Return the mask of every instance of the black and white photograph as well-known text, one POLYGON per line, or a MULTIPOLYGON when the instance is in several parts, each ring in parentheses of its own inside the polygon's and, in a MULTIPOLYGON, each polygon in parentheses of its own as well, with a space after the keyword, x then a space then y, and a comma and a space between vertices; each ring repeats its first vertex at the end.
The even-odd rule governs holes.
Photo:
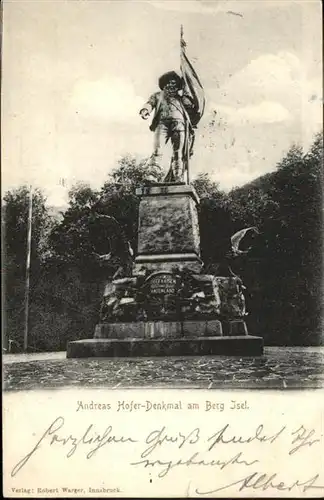
POLYGON ((225 497, 229 498, 316 497, 324 495, 323 422, 324 377, 322 204, 323 158, 322 2, 315 0, 5 0, 2 5, 2 316, 4 497, 34 498, 169 497, 225 497))

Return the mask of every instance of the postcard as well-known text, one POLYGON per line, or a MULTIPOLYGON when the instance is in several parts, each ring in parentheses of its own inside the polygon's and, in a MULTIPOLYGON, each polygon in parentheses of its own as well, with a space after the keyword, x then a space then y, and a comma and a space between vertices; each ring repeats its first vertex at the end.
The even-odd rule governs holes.
POLYGON ((8 498, 182 498, 314 498, 324 495, 323 420, 322 238, 322 15, 319 1, 185 0, 65 0, 6 0, 2 9, 2 76, 3 336, 3 497, 8 498))

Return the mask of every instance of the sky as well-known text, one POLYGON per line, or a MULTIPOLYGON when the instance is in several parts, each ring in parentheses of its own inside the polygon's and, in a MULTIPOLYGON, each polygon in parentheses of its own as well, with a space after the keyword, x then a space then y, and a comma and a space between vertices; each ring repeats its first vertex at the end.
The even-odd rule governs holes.
POLYGON ((122 155, 134 155, 140 159, 148 157, 152 153, 153 135, 148 128, 150 122, 141 120, 139 110, 153 92, 158 91, 157 80, 162 73, 173 69, 179 71, 179 31, 182 23, 187 47, 187 53, 201 80, 206 94, 206 109, 197 131, 194 155, 190 165, 191 178, 204 171, 225 190, 238 186, 275 169, 277 163, 294 143, 308 149, 316 132, 322 130, 322 18, 320 1, 170 0, 127 1, 119 0, 5 0, 3 4, 2 91, 2 192, 26 183, 44 190, 50 205, 61 207, 67 203, 67 191, 78 181, 87 183, 99 189, 122 155))

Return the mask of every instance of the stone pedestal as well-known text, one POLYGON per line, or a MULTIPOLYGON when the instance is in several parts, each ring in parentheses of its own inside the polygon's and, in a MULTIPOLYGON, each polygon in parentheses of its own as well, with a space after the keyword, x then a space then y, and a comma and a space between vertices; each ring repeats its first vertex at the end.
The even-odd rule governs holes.
POLYGON ((143 321, 124 323, 100 323, 96 325, 94 339, 140 338, 153 339, 162 338, 178 338, 210 336, 223 336, 222 323, 218 320, 203 320, 199 321, 143 321))
POLYGON ((235 356, 260 356, 263 352, 263 340, 261 337, 247 336, 238 336, 234 337, 225 336, 221 337, 200 337, 186 338, 164 339, 143 339, 139 338, 117 339, 91 339, 69 342, 67 350, 67 358, 104 357, 145 357, 168 356, 195 356, 212 355, 235 356))
POLYGON ((242 282, 238 277, 226 277, 203 274, 200 253, 200 240, 197 208, 199 199, 193 187, 185 184, 160 184, 137 189, 136 194, 140 195, 137 256, 134 263, 132 275, 114 280, 106 284, 100 313, 100 322, 96 325, 94 338, 68 343, 67 357, 74 358, 96 356, 100 357, 218 355, 260 356, 263 352, 263 338, 248 335, 245 320, 245 306, 242 282))
POLYGON ((200 241, 197 208, 199 201, 198 195, 192 186, 183 184, 160 184, 137 189, 136 193, 141 199, 139 207, 138 251, 133 270, 133 276, 138 275, 142 269, 157 271, 171 271, 175 265, 180 269, 187 268, 196 273, 201 272, 202 262, 200 258, 200 241))

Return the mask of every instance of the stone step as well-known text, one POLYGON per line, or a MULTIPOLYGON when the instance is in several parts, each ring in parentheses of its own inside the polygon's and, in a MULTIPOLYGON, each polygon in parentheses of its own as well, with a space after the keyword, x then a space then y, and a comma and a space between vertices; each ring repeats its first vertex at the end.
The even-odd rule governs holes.
POLYGON ((163 338, 157 339, 128 338, 122 339, 86 339, 77 341, 69 342, 67 346, 67 358, 73 358, 102 357, 144 357, 167 356, 194 356, 213 355, 236 356, 261 356, 263 353, 263 337, 244 335, 246 336, 239 336, 201 337, 167 339, 163 338))
POLYGON ((126 338, 169 338, 211 336, 222 336, 222 323, 218 320, 190 320, 181 322, 174 321, 145 321, 122 323, 100 323, 96 325, 94 338, 98 339, 103 338, 113 338, 117 339, 126 338))

